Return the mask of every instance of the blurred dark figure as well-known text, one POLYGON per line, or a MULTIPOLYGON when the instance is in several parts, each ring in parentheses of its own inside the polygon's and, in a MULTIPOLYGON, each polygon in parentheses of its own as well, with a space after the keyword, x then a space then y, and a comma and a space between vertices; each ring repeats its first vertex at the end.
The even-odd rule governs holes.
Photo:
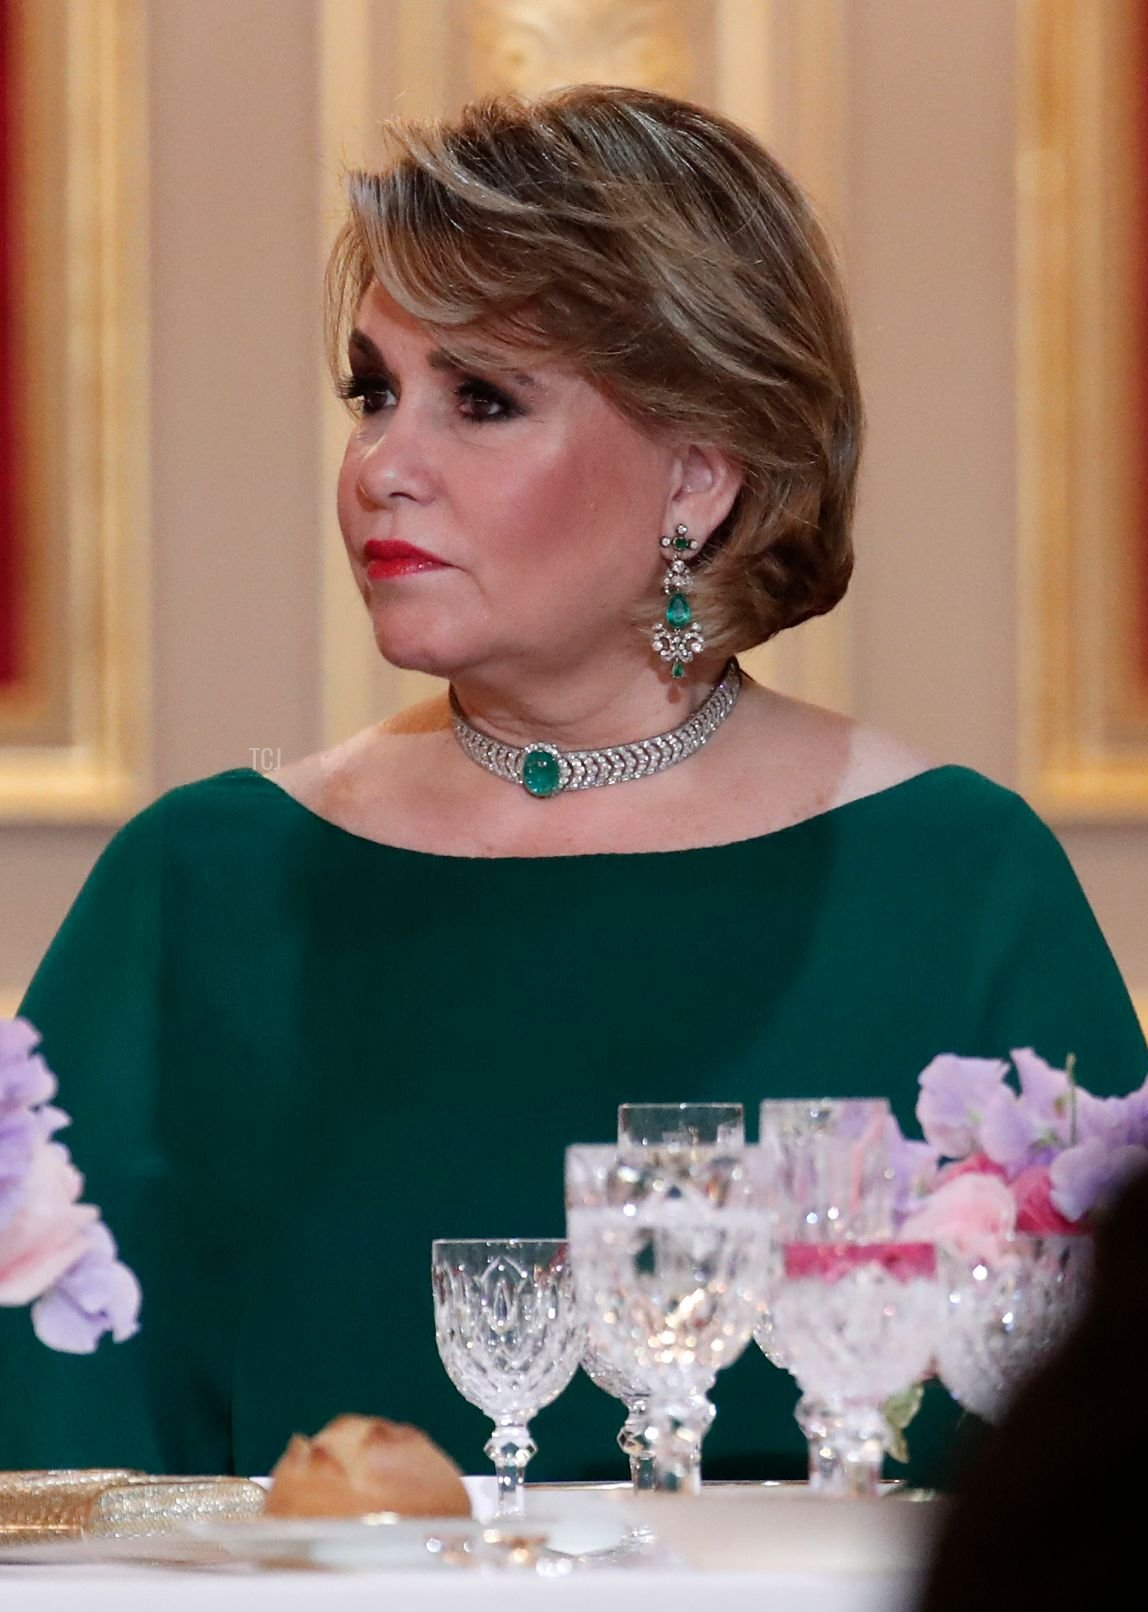
POLYGON ((1097 1230, 1095 1283, 1085 1314, 1060 1351, 1027 1383, 998 1427, 988 1434, 961 1475, 951 1515, 931 1565, 919 1612, 1074 1612, 1145 1604, 1144 1538, 1148 1529, 1148 1173, 1143 1173, 1125 1188, 1097 1230))

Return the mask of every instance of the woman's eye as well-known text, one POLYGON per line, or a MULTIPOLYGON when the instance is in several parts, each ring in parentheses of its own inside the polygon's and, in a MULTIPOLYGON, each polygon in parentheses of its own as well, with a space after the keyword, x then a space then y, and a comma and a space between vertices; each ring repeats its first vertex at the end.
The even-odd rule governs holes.
MULTIPOLYGON (((455 389, 455 398, 463 407, 464 418, 480 423, 511 418, 522 412, 513 400, 492 385, 476 378, 468 378, 460 382, 455 389)), ((356 412, 364 416, 374 415, 388 406, 387 399, 394 396, 390 383, 381 376, 350 373, 341 378, 337 394, 355 407, 356 412)))
POLYGON ((355 405, 356 411, 364 415, 370 415, 376 413, 384 406, 382 400, 390 391, 389 384, 379 377, 351 374, 342 378, 338 388, 339 396, 355 405))
POLYGON ((470 415, 473 419, 489 421, 507 419, 521 412, 512 400, 488 383, 474 379, 463 381, 457 388, 457 395, 460 400, 477 406, 478 412, 470 415))

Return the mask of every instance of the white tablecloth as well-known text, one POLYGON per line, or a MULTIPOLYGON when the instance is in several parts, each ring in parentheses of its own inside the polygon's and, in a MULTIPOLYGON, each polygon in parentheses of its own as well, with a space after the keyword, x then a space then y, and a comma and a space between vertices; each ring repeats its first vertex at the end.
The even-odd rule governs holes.
POLYGON ((304 1612, 517 1612, 544 1608, 551 1612, 634 1612, 642 1606, 653 1612, 720 1612, 725 1609, 753 1612, 911 1612, 915 1599, 916 1580, 909 1574, 729 1574, 682 1571, 644 1575, 633 1571, 590 1571, 552 1581, 514 1574, 449 1572, 316 1574, 217 1570, 179 1571, 113 1567, 60 1568, 0 1566, 0 1605, 15 1612, 304 1612))
MULTIPOLYGON (((635 1522, 652 1527, 662 1543, 648 1561, 624 1567, 583 1566, 561 1577, 542 1577, 522 1568, 458 1568, 434 1561, 416 1571, 373 1566, 352 1571, 282 1570, 240 1564, 160 1567, 140 1562, 91 1562, 87 1565, 0 1564, 0 1612, 219 1612, 295 1612, 306 1607, 338 1612, 511 1612, 531 1607, 563 1612, 634 1612, 638 1605, 662 1612, 913 1612, 924 1567, 943 1514, 942 1502, 920 1505, 901 1499, 827 1501, 810 1496, 804 1485, 712 1485, 698 1498, 633 1496, 624 1484, 528 1490, 526 1507, 559 1551, 598 1551, 613 1545, 635 1522)), ((492 1479, 467 1478, 476 1516, 488 1515, 496 1498, 492 1479)), ((132 1552, 137 1546, 122 1540, 107 1548, 132 1552)))

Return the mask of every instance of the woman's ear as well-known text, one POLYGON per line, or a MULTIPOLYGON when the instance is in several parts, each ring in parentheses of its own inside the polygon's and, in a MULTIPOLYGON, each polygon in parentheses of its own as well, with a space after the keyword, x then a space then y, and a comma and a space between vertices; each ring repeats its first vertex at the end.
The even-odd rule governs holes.
POLYGON ((695 553, 700 552, 706 539, 719 527, 731 510, 744 480, 744 471, 723 450, 706 445, 692 444, 680 455, 674 493, 668 503, 664 531, 670 533, 678 523, 685 524, 697 545, 695 553))

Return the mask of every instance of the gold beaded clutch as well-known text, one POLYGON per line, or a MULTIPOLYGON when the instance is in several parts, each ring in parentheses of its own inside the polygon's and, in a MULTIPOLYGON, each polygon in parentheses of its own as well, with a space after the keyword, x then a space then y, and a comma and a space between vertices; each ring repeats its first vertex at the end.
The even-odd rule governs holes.
POLYGON ((261 1486, 248 1479, 228 1477, 157 1477, 126 1469, 116 1470, 0 1472, 0 1546, 29 1544, 71 1539, 147 1537, 178 1532, 189 1520, 242 1521, 261 1514, 266 1496, 261 1486))

